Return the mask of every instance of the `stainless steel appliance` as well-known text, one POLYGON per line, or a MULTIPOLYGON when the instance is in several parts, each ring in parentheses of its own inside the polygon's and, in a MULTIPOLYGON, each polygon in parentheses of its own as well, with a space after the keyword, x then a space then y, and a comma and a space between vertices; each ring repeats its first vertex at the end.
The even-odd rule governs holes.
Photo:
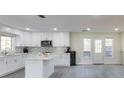
POLYGON ((45 41, 41 41, 41 47, 52 47, 53 45, 52 44, 52 40, 43 40, 45 41))
POLYGON ((75 66, 76 64, 76 51, 71 51, 71 47, 66 47, 66 53, 70 53, 70 66, 75 66))

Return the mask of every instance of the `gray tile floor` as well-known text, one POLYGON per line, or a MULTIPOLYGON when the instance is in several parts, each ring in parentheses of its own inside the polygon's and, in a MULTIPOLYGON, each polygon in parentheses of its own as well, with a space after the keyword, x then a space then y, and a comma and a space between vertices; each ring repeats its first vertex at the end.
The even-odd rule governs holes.
MULTIPOLYGON (((120 65, 77 65, 79 66, 64 67, 55 67, 55 72, 49 77, 52 78, 124 78, 124 66, 120 65)), ((11 74, 5 76, 2 78, 24 78, 25 69, 21 69, 23 70, 20 70, 11 74)))

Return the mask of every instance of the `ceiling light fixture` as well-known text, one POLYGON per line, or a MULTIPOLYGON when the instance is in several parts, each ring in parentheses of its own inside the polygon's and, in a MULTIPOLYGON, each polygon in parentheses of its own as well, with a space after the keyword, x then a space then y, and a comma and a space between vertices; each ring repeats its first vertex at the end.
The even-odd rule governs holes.
POLYGON ((26 28, 26 30, 30 30, 30 28, 26 28))
POLYGON ((7 31, 11 30, 11 28, 8 28, 8 27, 4 29, 7 31))
POLYGON ((116 28, 113 30, 117 31, 120 29, 116 28))
POLYGON ((87 31, 90 31, 91 29, 92 28, 87 28, 87 31))
POLYGON ((53 28, 54 31, 58 31, 57 30, 56 26, 55 28, 53 28))

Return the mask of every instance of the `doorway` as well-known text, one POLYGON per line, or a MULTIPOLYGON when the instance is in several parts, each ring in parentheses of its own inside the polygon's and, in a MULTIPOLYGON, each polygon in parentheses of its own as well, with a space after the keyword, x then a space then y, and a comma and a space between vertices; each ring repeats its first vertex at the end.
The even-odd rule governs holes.
POLYGON ((95 64, 104 64, 103 57, 103 40, 101 39, 94 39, 94 42, 93 46, 94 46, 93 50, 92 63, 95 64))

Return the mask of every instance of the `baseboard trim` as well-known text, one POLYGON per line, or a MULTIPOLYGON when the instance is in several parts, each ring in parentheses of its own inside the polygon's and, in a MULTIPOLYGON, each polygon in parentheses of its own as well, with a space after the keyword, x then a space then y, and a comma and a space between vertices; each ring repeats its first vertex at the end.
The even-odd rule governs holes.
MULTIPOLYGON (((101 63, 99 64, 106 65, 124 65, 124 64, 118 63, 101 63)), ((78 65, 95 65, 99 63, 97 63, 75 63, 78 65)))
POLYGON ((93 63, 93 65, 104 65, 104 63, 93 63))
POLYGON ((17 71, 25 68, 24 66, 22 67, 21 67, 12 71, 5 73, 1 75, 0 74, 0 78, 9 74, 13 73, 17 71))
POLYGON ((88 65, 86 64, 90 65, 91 64, 92 65, 94 63, 75 63, 78 65, 84 65, 82 64, 86 65, 84 64, 88 65))

